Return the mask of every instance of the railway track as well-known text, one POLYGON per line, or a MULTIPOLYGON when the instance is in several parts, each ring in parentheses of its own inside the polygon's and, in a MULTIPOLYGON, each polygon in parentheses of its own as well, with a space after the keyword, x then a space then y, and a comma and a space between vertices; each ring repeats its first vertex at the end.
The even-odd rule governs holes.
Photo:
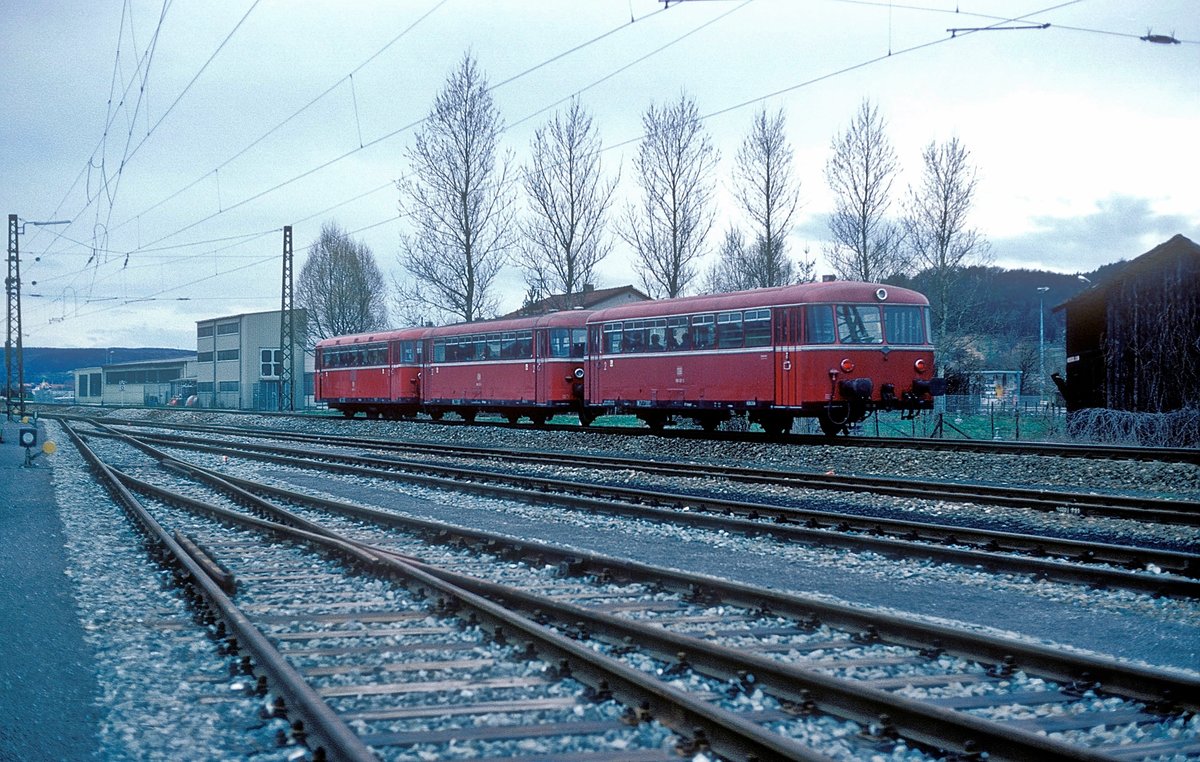
MULTIPOLYGON (((484 745, 496 736, 558 738, 585 730, 586 719, 618 700, 625 708, 593 721, 610 733, 640 731, 644 746, 555 754, 553 759, 666 759, 672 753, 714 752, 728 759, 825 759, 813 745, 856 758, 903 749, 997 759, 1140 759, 1157 755, 1200 753, 1194 731, 1186 731, 1200 680, 934 625, 539 543, 532 543, 236 480, 160 454, 136 467, 141 477, 107 468, 93 455, 97 470, 120 482, 115 491, 208 517, 203 524, 177 518, 198 541, 176 542, 180 562, 211 599, 223 585, 248 606, 221 614, 253 626, 297 674, 266 675, 272 692, 302 693, 302 687, 276 688, 275 681, 297 678, 324 702, 332 730, 318 724, 321 709, 288 699, 306 718, 292 740, 325 749, 331 758, 354 758, 356 746, 433 749, 453 736, 484 745), (512 722, 513 707, 496 699, 427 704, 420 698, 478 684, 491 691, 489 680, 513 680, 514 663, 545 663, 533 685, 509 686, 521 690, 581 683, 564 717, 561 703, 540 707, 534 722, 512 722), (297 553, 314 544, 377 584, 368 603, 352 591, 339 598, 342 578, 297 553), (470 643, 473 654, 415 667, 416 656, 398 659, 395 638, 410 638, 439 652, 431 642, 470 643), (1115 728, 1184 727, 1184 731, 1139 744, 1115 728), (505 730, 464 720, 494 711, 510 718, 505 730), (213 493, 198 499, 196 486, 166 488, 180 473, 213 493), (447 727, 395 729, 436 714, 447 727), (439 679, 403 682, 395 675, 423 668, 439 679), (212 517, 239 530, 236 538, 213 534, 212 517), (262 561, 260 553, 282 554, 282 559, 262 561), (268 532, 273 542, 246 537, 268 532), (355 737, 342 738, 336 720, 355 737), (387 599, 386 611, 369 609, 387 599)), ((272 661, 254 646, 248 672, 257 675, 272 661)))
MULTIPOLYGON (((438 488, 600 513, 608 513, 771 538, 776 541, 869 550, 906 558, 919 557, 1078 584, 1122 588, 1162 595, 1200 597, 1200 557, 1193 553, 1129 545, 1095 542, 819 510, 792 506, 706 497, 688 493, 641 489, 484 470, 469 470, 460 465, 437 465, 424 458, 411 460, 314 449, 315 443, 330 444, 328 437, 302 438, 309 446, 303 449, 239 441, 223 442, 140 431, 131 441, 197 450, 225 456, 248 457, 300 468, 337 471, 366 477, 415 482, 438 488)), ((537 454, 535 459, 552 458, 562 465, 566 456, 537 454)), ((100 432, 112 436, 131 436, 103 426, 100 432)), ((684 467, 671 464, 671 475, 680 476, 684 467)), ((685 475, 696 478, 697 466, 689 466, 685 475)), ((930 497, 928 488, 920 496, 930 497)), ((165 454, 151 450, 159 458, 165 454)))
MULTIPOLYGON (((1200 465, 1200 448, 1147 447, 1022 441, 1006 441, 941 438, 855 436, 830 437, 819 434, 789 434, 783 437, 771 437, 759 431, 723 431, 707 432, 702 430, 669 428, 659 431, 639 426, 590 426, 585 429, 574 423, 533 425, 481 418, 472 422, 450 419, 434 420, 423 418, 403 419, 405 424, 452 428, 466 426, 489 428, 599 434, 632 437, 652 436, 683 441, 768 442, 775 444, 815 447, 901 449, 1009 455, 1033 455, 1079 459, 1140 461, 1200 465)), ((251 411, 220 410, 220 414, 256 417, 342 420, 341 415, 308 413, 304 414, 251 411)), ((97 418, 92 415, 62 412, 52 405, 38 405, 46 417, 72 419, 97 418)), ((139 421, 127 420, 122 422, 138 426, 139 421)), ((106 409, 105 413, 116 412, 120 409, 106 409)))

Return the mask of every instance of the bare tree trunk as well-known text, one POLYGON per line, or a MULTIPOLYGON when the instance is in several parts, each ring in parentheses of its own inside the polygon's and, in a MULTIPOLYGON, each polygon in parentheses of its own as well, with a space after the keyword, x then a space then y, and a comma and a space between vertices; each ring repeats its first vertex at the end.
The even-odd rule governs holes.
POLYGON ((678 102, 657 109, 652 103, 643 116, 644 136, 635 159, 637 178, 642 190, 642 200, 627 207, 619 234, 634 248, 638 258, 642 283, 651 296, 673 298, 683 294, 697 274, 695 263, 704 253, 704 242, 713 222, 712 198, 714 187, 712 177, 719 155, 702 126, 695 102, 682 94, 678 102))
POLYGON ((787 255, 787 240, 799 202, 799 183, 793 176, 793 151, 786 138, 784 114, 782 110, 769 118, 764 107, 755 115, 753 123, 738 152, 734 174, 734 193, 752 223, 755 239, 747 254, 745 264, 748 270, 741 282, 744 288, 769 287, 798 282, 801 271, 787 255))
POLYGON ((524 172, 524 185, 533 212, 521 227, 526 237, 513 261, 525 273, 526 283, 537 293, 544 295, 555 293, 572 294, 582 291, 584 284, 593 283, 594 268, 612 249, 604 234, 606 216, 617 181, 603 181, 599 159, 601 141, 588 113, 575 98, 564 114, 557 114, 545 125, 537 130, 531 143, 531 162, 524 172))
POLYGON ((970 164, 970 152, 954 137, 944 144, 930 142, 923 151, 923 173, 919 186, 909 188, 905 220, 906 241, 914 266, 923 272, 928 284, 926 293, 930 297, 934 327, 939 337, 978 329, 971 322, 970 304, 951 296, 959 289, 965 268, 978 265, 985 266, 990 262, 989 246, 984 237, 967 223, 977 185, 976 169, 970 164))
POLYGON ((840 278, 872 282, 882 280, 900 273, 904 268, 901 228, 888 219, 891 188, 897 168, 897 158, 885 131, 886 125, 876 106, 865 100, 846 131, 834 138, 832 145, 833 154, 826 166, 826 178, 835 195, 835 210, 829 219, 833 243, 825 250, 826 258, 840 278))
POLYGON ((386 283, 371 251, 366 245, 354 241, 334 223, 325 223, 318 239, 309 246, 307 258, 300 272, 296 290, 296 303, 307 311, 308 336, 311 342, 327 337, 365 332, 385 328, 388 322, 386 283))
POLYGON ((401 212, 409 216, 415 232, 403 238, 400 260, 410 279, 396 284, 402 311, 410 314, 428 309, 470 322, 495 312, 497 303, 490 289, 513 241, 510 179, 511 153, 498 157, 498 136, 504 127, 484 76, 469 53, 447 80, 407 156, 411 165, 408 179, 397 183, 401 194, 401 212))

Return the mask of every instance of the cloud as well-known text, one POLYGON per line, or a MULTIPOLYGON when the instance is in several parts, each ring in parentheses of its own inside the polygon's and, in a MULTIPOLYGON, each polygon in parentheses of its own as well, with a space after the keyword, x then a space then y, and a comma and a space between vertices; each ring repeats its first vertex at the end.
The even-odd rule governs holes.
POLYGON ((1095 211, 1073 217, 1035 216, 1031 220, 1036 229, 1032 232, 992 241, 995 264, 1004 268, 1046 269, 1067 272, 1086 272, 1105 264, 1136 257, 1178 233, 1195 238, 1200 227, 1200 218, 1177 214, 1162 214, 1155 212, 1150 199, 1121 195, 1113 195, 1097 201, 1095 211))

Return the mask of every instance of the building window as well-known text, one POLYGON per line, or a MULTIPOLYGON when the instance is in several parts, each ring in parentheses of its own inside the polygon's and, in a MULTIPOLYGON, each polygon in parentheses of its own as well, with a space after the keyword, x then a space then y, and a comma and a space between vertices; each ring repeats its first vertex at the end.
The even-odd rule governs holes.
POLYGON ((230 335, 239 333, 239 324, 235 322, 233 323, 227 323, 218 325, 216 330, 217 335, 230 335))
POLYGON ((214 334, 214 324, 209 324, 198 326, 197 333, 198 338, 212 337, 214 334))
POLYGON ((221 361, 238 360, 240 356, 240 352, 236 349, 230 350, 221 350, 217 352, 217 360, 221 361))
POLYGON ((279 379, 282 375, 283 370, 282 363, 282 349, 264 348, 260 350, 260 379, 279 379))
POLYGON ((220 381, 217 389, 221 392, 235 392, 239 391, 239 381, 220 381))
POLYGON ((98 397, 102 396, 102 391, 103 377, 101 373, 95 373, 89 375, 90 393, 88 396, 94 397, 98 397))
POLYGON ((88 396, 88 390, 87 375, 79 375, 77 378, 78 387, 77 396, 82 397, 88 396))
POLYGON ((213 382, 197 382, 196 387, 197 393, 212 393, 214 386, 213 382))
POLYGON ((211 350, 206 352, 198 352, 197 357, 197 363, 209 363, 213 362, 214 353, 211 350))

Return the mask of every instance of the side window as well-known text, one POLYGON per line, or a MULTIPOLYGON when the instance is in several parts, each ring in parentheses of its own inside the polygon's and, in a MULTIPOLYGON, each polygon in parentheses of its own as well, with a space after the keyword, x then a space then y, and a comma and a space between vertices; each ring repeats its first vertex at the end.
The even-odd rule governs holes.
POLYGON ((695 349, 704 349, 713 347, 715 341, 714 316, 710 314, 706 315, 699 315, 693 316, 691 320, 692 328, 692 341, 695 349))
POLYGON ((625 321, 623 325, 622 350, 623 353, 636 353, 646 351, 646 340, 645 321, 639 320, 634 321, 625 321))
POLYGON ((758 310, 747 310, 744 315, 745 346, 750 347, 768 346, 771 342, 771 336, 770 309, 760 309, 758 310))
POLYGON ((587 332, 586 328, 573 328, 571 331, 571 343, 570 356, 573 358, 582 358, 586 355, 587 339, 587 332))
POLYGON ((812 344, 833 344, 835 339, 832 305, 810 305, 805 308, 805 343, 812 344))
POLYGON ((743 335, 742 312, 735 311, 717 314, 718 345, 723 348, 735 348, 743 346, 743 335))
POLYGON ((667 321, 663 319, 646 320, 646 332, 647 340, 646 351, 651 352, 662 352, 666 347, 667 321))
POLYGON ((668 350, 673 351, 690 348, 690 334, 688 328, 688 319, 684 317, 667 318, 667 325, 666 346, 668 350))
POLYGON ((435 339, 432 346, 433 356, 433 362, 440 363, 447 361, 447 347, 445 339, 435 339))
POLYGON ((872 305, 837 305, 837 328, 839 342, 847 344, 875 344, 882 343, 882 328, 879 307, 872 305))
POLYGON ((619 354, 622 350, 622 323, 606 323, 603 327, 603 352, 606 354, 619 354))

